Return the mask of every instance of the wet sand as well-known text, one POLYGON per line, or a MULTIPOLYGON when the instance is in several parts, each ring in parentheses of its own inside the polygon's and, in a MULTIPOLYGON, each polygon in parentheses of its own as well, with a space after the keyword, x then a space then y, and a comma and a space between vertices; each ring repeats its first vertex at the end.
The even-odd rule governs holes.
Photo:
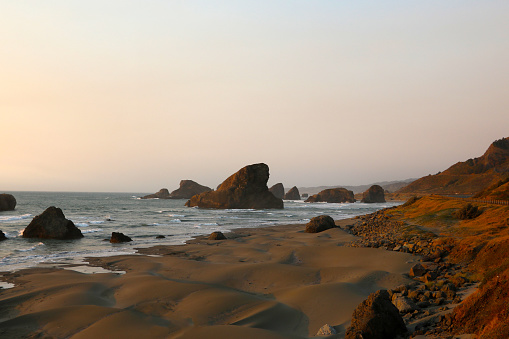
MULTIPOLYGON (((410 254, 371 248, 357 248, 346 246, 354 237, 338 228, 315 234, 304 233, 304 225, 287 225, 256 229, 241 229, 226 234, 227 240, 211 240, 201 237, 180 246, 160 246, 139 250, 140 254, 88 259, 91 265, 127 273, 99 273, 91 274, 60 268, 29 269, 11 273, 4 273, 1 279, 15 284, 15 288, 0 290, 0 338, 40 337, 71 338, 265 338, 305 338, 314 336, 325 323, 334 326, 340 333, 332 338, 342 338, 356 306, 370 294, 381 288, 390 289, 408 282, 404 275, 419 258, 410 254)), ((349 225, 353 220, 341 220, 338 225, 349 225)))

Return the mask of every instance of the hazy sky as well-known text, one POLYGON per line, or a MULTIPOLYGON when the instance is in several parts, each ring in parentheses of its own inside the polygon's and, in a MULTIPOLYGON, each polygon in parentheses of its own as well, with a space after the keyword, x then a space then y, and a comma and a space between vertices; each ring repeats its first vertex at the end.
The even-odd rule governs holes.
POLYGON ((266 162, 271 170, 269 185, 282 181, 285 186, 351 185, 419 177, 443 170, 454 163, 482 155, 492 141, 509 135, 509 1, 370 1, 294 0, 290 1, 96 0, 0 0, 0 190, 38 190, 154 192, 161 188, 176 189, 181 179, 189 179, 214 187, 246 164, 266 162))

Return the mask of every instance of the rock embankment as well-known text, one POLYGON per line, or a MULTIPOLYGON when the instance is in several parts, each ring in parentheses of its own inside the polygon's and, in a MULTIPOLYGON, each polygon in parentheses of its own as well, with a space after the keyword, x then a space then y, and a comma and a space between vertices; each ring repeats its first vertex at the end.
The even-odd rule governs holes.
POLYGON ((385 209, 371 214, 358 217, 354 225, 348 227, 349 232, 361 238, 351 243, 352 247, 372 247, 415 254, 422 256, 421 262, 414 265, 408 273, 408 277, 414 280, 410 283, 388 291, 392 302, 400 312, 408 328, 412 329, 411 337, 418 335, 438 335, 448 332, 452 325, 451 317, 449 314, 456 304, 460 303, 465 290, 472 285, 464 268, 459 265, 448 262, 447 257, 453 247, 433 233, 410 225, 386 215, 385 209))

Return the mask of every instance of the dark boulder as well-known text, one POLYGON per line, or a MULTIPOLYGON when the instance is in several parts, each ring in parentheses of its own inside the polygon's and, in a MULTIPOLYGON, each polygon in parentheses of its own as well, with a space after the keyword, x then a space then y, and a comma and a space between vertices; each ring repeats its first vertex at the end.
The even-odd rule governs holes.
POLYGON ((0 211, 7 211, 14 210, 17 202, 14 196, 10 194, 0 194, 0 211))
POLYGON ((266 164, 260 163, 247 166, 243 168, 228 178, 220 185, 216 191, 205 192, 194 196, 186 203, 186 206, 191 207, 197 206, 201 208, 234 209, 280 209, 284 208, 283 201, 275 197, 267 188, 267 182, 269 178, 269 168, 266 164))
POLYGON ((311 196, 304 202, 318 202, 339 203, 343 203, 347 202, 352 203, 356 201, 354 197, 354 193, 351 191, 344 188, 335 188, 331 189, 327 189, 322 191, 317 194, 311 196))
POLYGON ((189 199, 195 195, 212 190, 210 187, 204 186, 199 184, 192 180, 182 180, 181 179, 179 189, 172 191, 169 198, 174 199, 189 199))
POLYGON ((361 201, 361 202, 366 203, 381 203, 386 202, 384 193, 384 189, 381 186, 377 185, 372 185, 368 190, 363 193, 363 197, 361 201))
POLYGON ((326 215, 322 215, 322 216, 313 217, 306 225, 305 232, 310 233, 318 233, 326 230, 335 227, 335 223, 334 221, 330 216, 326 215))
POLYGON ((0 230, 0 241, 7 240, 7 238, 4 233, 0 230))
POLYGON ((43 213, 35 217, 25 229, 23 232, 23 237, 28 238, 58 239, 62 240, 69 239, 76 239, 84 237, 81 232, 74 224, 71 220, 66 219, 61 209, 53 206, 46 209, 43 213))
POLYGON ((300 194, 298 188, 295 186, 294 185, 284 196, 284 200, 300 200, 300 194))
POLYGON ((215 231, 209 235, 208 240, 225 240, 227 239, 222 232, 218 231, 215 231))
POLYGON ((284 187, 282 183, 278 183, 274 185, 268 190, 275 196, 275 197, 279 199, 283 199, 285 192, 285 191, 284 187))
POLYGON ((128 236, 124 235, 123 233, 117 232, 112 232, 111 238, 110 239, 110 243, 118 243, 129 242, 133 240, 128 236))
POLYGON ((351 326, 347 329, 345 339, 355 339, 360 338, 367 339, 390 338, 395 338, 399 335, 404 335, 407 331, 405 324, 397 308, 392 303, 390 299, 389 294, 386 290, 380 290, 369 295, 367 299, 362 302, 355 310, 352 316, 351 326))
POLYGON ((164 188, 160 190, 157 193, 148 195, 141 197, 141 199, 168 199, 170 198, 170 194, 168 190, 169 189, 164 188))

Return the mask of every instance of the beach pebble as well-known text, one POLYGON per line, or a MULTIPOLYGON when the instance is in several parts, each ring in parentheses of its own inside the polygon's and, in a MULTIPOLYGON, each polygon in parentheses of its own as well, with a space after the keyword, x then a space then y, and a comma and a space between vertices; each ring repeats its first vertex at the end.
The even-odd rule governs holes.
POLYGON ((327 324, 326 324, 320 328, 316 335, 319 336, 325 336, 337 334, 337 332, 334 327, 331 326, 327 324))

